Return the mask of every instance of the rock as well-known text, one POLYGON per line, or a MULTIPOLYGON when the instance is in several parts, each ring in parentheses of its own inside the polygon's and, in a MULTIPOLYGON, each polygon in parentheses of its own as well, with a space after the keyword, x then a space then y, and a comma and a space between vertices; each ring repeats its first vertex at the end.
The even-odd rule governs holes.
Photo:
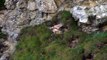
POLYGON ((36 10, 37 6, 36 8, 36 2, 30 1, 28 1, 28 4, 27 9, 29 10, 33 10, 31 11, 36 10))
POLYGON ((74 3, 73 4, 73 0, 54 0, 57 6, 59 12, 60 11, 64 11, 62 10, 70 11, 70 10, 74 3))
POLYGON ((21 9, 27 8, 27 1, 25 0, 17 0, 16 7, 16 8, 21 9))
POLYGON ((101 30, 103 31, 107 31, 107 25, 106 25, 102 27, 101 30))
POLYGON ((55 25, 49 28, 50 29, 51 29, 54 34, 61 34, 62 31, 59 29, 63 26, 60 22, 60 24, 55 25))
POLYGON ((84 31, 89 33, 89 30, 92 32, 92 31, 95 31, 99 29, 99 26, 102 24, 106 23, 107 22, 107 18, 106 17, 107 17, 107 4, 92 4, 93 2, 91 2, 89 0, 90 4, 89 5, 77 5, 77 6, 75 6, 70 11, 71 12, 75 20, 78 21, 79 24, 78 24, 80 27, 83 27, 81 25, 84 25, 85 27, 82 29, 84 31), (89 26, 91 27, 88 29, 89 26), (89 25, 87 26, 87 24, 89 25), (85 30, 84 28, 86 28, 85 30), (85 25, 86 25, 86 26, 85 25), (94 29, 94 30, 93 30, 94 29))
POLYGON ((7 60, 7 57, 9 57, 11 53, 12 54, 15 50, 16 43, 8 42, 10 41, 5 41, 4 43, 3 41, 3 45, 2 48, 3 46, 2 50, 4 47, 3 54, 1 56, 0 60, 7 60))
POLYGON ((82 28, 81 29, 82 31, 87 33, 90 34, 90 33, 98 31, 98 28, 94 27, 89 25, 90 26, 84 25, 80 27, 82 28))
POLYGON ((59 7, 62 5, 62 3, 66 2, 63 0, 54 0, 58 8, 59 7))
MULTIPOLYGON (((59 11, 66 10, 68 11, 71 10, 71 12, 73 16, 76 19, 74 20, 78 20, 79 18, 79 23, 82 28, 83 31, 95 31, 96 26, 100 25, 98 24, 102 24, 106 21, 107 21, 105 18, 107 15, 107 11, 106 13, 107 7, 107 5, 106 4, 96 5, 92 4, 92 2, 89 3, 91 3, 90 7, 86 5, 86 6, 80 4, 80 2, 85 1, 83 0, 54 0, 56 1, 52 0, 5 0, 5 5, 7 9, 4 14, 0 16, 0 26, 4 28, 1 29, 3 30, 1 31, 9 35, 8 36, 7 42, 8 40, 10 44, 7 44, 10 46, 11 43, 13 46, 11 50, 11 46, 10 48, 8 49, 13 51, 8 51, 4 54, 3 55, 0 59, 1 60, 5 59, 7 56, 14 51, 16 43, 16 40, 22 28, 23 29, 25 27, 30 26, 34 26, 42 23, 48 20, 51 20, 53 16, 57 14, 59 11), (90 19, 89 20, 89 16, 94 16, 96 15, 95 19, 90 19), (87 24, 87 23, 91 25, 88 27, 83 24, 87 24), (81 26, 82 23, 85 27, 81 26), (75 6, 71 9, 69 9, 73 6, 75 6), (89 21, 91 20, 91 22, 89 21)), ((56 29, 52 29, 54 33, 55 32, 57 31, 58 35, 59 34, 61 33, 60 28, 61 26, 56 29)))
MULTIPOLYGON (((7 51, 8 52, 6 52, 1 56, 0 60, 5 60, 6 58, 7 57, 12 54, 15 49, 15 47, 16 43, 17 45, 16 40, 22 28, 23 29, 25 27, 30 26, 34 26, 42 23, 48 20, 51 20, 54 15, 57 14, 58 8, 54 0, 5 0, 5 5, 7 9, 3 14, 3 15, 0 16, 0 25, 2 28, 2 32, 8 35, 7 40, 9 43, 9 45, 7 42, 7 44, 9 47, 11 43, 12 45, 11 44, 12 48, 10 46, 7 51)), ((60 33, 59 31, 58 33, 60 33)))
POLYGON ((17 0, 5 0, 5 4, 4 4, 7 9, 15 9, 17 0))
POLYGON ((39 4, 37 6, 39 10, 39 11, 47 13, 55 13, 57 11, 57 7, 54 1, 55 0, 41 0, 36 2, 39 4))
MULTIPOLYGON (((73 16, 76 19, 74 20, 78 20, 79 18, 79 23, 82 29, 82 31, 87 32, 89 33, 97 30, 96 26, 100 25, 98 24, 103 24, 107 19, 104 17, 107 17, 107 6, 106 4, 97 4, 96 2, 94 3, 93 1, 89 1, 89 3, 91 4, 87 5, 86 6, 87 2, 88 1, 84 2, 85 5, 81 5, 81 1, 82 2, 86 0, 5 0, 5 5, 7 9, 5 12, 6 13, 0 14, 0 27, 4 27, 2 28, 2 32, 6 33, 7 35, 8 33, 7 41, 4 43, 9 47, 1 57, 0 60, 5 60, 6 58, 7 57, 15 51, 15 47, 17 43, 17 41, 16 40, 22 28, 23 29, 25 27, 30 26, 34 26, 42 23, 48 20, 51 20, 53 16, 59 12, 60 11, 65 10, 69 11, 72 6, 74 6, 71 10, 71 12, 73 16), (95 19, 90 19, 88 18, 91 16, 96 16, 95 19), (84 24, 89 24, 91 25, 86 25, 84 24), (91 22, 89 21, 91 20, 91 22), (84 25, 81 25, 82 24, 84 25)), ((62 31, 59 29, 63 26, 60 24, 58 25, 54 25, 52 29, 53 33, 57 34, 61 34, 62 31)), ((78 41, 76 40, 77 41, 72 41, 71 44, 74 48, 75 46, 76 45, 78 41)), ((97 0, 98 2, 98 3, 101 1, 97 0)))
POLYGON ((0 27, 2 27, 3 20, 4 16, 4 14, 0 14, 0 27))
POLYGON ((78 20, 79 18, 79 22, 86 23, 88 22, 88 16, 86 12, 85 11, 86 7, 84 6, 75 6, 71 11, 72 14, 75 19, 78 20))
MULTIPOLYGON (((79 19, 79 22, 84 23, 88 22, 89 21, 88 18, 90 16, 96 16, 96 20, 106 17, 107 15, 106 8, 107 10, 107 5, 103 4, 105 5, 97 5, 93 7, 81 6, 76 6, 70 10, 72 11, 71 12, 73 16, 76 20, 79 19)), ((93 19, 93 21, 94 21, 94 20, 93 19)))
POLYGON ((29 13, 30 19, 35 19, 35 18, 37 15, 37 11, 32 11, 30 12, 29 13))

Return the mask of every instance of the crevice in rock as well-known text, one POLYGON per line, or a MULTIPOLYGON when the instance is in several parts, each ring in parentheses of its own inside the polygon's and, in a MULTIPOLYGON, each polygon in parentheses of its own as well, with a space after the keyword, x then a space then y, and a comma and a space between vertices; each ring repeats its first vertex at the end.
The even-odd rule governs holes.
POLYGON ((0 44, 0 57, 1 57, 3 53, 7 50, 8 46, 4 44, 3 43, 2 41, 0 44))
POLYGON ((107 21, 103 23, 98 25, 97 27, 98 27, 100 31, 107 31, 107 21))
POLYGON ((94 22, 92 21, 96 19, 96 15, 94 16, 90 16, 88 17, 89 23, 90 24, 92 24, 94 22))

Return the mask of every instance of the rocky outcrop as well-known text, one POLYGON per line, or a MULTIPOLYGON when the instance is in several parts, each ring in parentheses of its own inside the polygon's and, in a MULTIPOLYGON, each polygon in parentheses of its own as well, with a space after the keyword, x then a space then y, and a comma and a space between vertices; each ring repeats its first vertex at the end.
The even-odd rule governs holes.
MULTIPOLYGON (((5 44, 9 46, 9 49, 2 55, 0 60, 5 60, 5 59, 9 54, 13 52, 17 43, 16 39, 18 36, 22 28, 29 26, 32 26, 40 24, 44 22, 44 21, 51 20, 53 16, 59 12, 60 11, 64 10, 71 11, 71 13, 75 19, 77 22, 78 20, 78 25, 81 27, 82 31, 90 33, 91 32, 95 31, 99 29, 98 26, 101 24, 105 23, 107 21, 106 16, 107 18, 107 4, 103 2, 103 4, 99 3, 103 1, 99 0, 92 1, 88 0, 90 1, 82 0, 5 0, 5 6, 7 10, 2 13, 4 14, 0 14, 0 27, 4 27, 2 28, 2 32, 3 32, 8 35, 8 38, 5 44)), ((59 29, 60 28, 56 29, 59 30, 59 29)), ((54 28, 53 30, 55 30, 54 28)))
POLYGON ((5 0, 5 3, 4 4, 6 8, 6 12, 5 10, 2 15, 0 17, 0 25, 2 28, 2 32, 8 35, 7 42, 10 42, 6 45, 9 45, 9 47, 13 47, 11 48, 10 48, 2 55, 0 60, 5 60, 5 58, 11 53, 9 52, 13 52, 15 48, 15 46, 17 43, 16 39, 18 36, 22 28, 29 26, 32 26, 40 24, 47 20, 51 20, 53 16, 59 12, 59 11, 63 10, 67 10, 69 11, 71 7, 70 5, 72 1, 68 0, 60 0, 60 2, 57 1, 59 0, 5 0), (13 45, 10 45, 11 43, 13 45), (59 2, 59 6, 58 4, 59 2))
POLYGON ((38 2, 37 6, 39 11, 46 13, 55 13, 57 11, 57 7, 54 1, 55 0, 43 0, 41 1, 36 1, 38 2))
POLYGON ((98 1, 89 1, 89 4, 85 5, 84 4, 75 6, 71 9, 71 12, 73 16, 75 19, 76 20, 78 20, 79 24, 77 24, 81 26, 83 31, 88 32, 88 33, 93 32, 97 30, 98 30, 100 25, 105 23, 106 21, 107 23, 107 17, 106 19, 107 15, 107 4, 106 3, 100 4, 102 3, 98 3, 98 1), (84 26, 86 27, 83 27, 84 26), (89 27, 91 28, 88 28, 89 27))
POLYGON ((32 11, 37 9, 37 7, 35 1, 28 1, 27 9, 32 11))
POLYGON ((0 17, 0 24, 1 22, 0 26, 4 28, 2 28, 2 32, 3 32, 8 35, 8 36, 7 40, 6 45, 10 46, 9 47, 4 53, 1 57, 0 60, 5 60, 7 56, 15 50, 15 47, 17 43, 16 39, 18 36, 22 28, 26 27, 27 26, 37 25, 44 22, 46 20, 47 20, 51 19, 53 15, 51 14, 55 14, 56 10, 57 12, 57 7, 54 1, 55 0, 5 0, 5 5, 7 9, 0 17))
POLYGON ((13 0, 15 1, 11 0, 6 0, 5 4, 7 9, 8 9, 5 13, 5 15, 3 27, 2 31, 5 32, 7 32, 10 37, 13 37, 13 39, 17 39, 15 38, 19 35, 18 34, 23 27, 31 25, 34 25, 44 22, 45 18, 43 18, 47 16, 45 15, 50 15, 47 13, 55 13, 57 11, 57 7, 54 1, 55 0, 42 0, 44 1, 40 0, 13 0))

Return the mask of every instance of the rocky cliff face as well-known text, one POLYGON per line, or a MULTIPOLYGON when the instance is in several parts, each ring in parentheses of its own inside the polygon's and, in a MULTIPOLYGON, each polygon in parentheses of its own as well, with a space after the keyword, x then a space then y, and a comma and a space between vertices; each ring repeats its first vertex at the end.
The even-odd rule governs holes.
POLYGON ((10 53, 14 52, 16 43, 17 43, 16 38, 17 38, 19 34, 21 29, 27 26, 32 26, 37 25, 44 22, 44 21, 51 20, 54 15, 55 17, 55 13, 56 14, 60 11, 65 10, 70 11, 73 16, 76 19, 74 20, 78 20, 78 24, 82 29, 84 31, 89 33, 95 31, 99 29, 98 25, 105 23, 107 21, 106 16, 107 18, 107 13, 106 8, 107 10, 107 4, 103 2, 106 0, 98 0, 94 1, 88 0, 90 1, 80 0, 5 0, 5 5, 7 9, 2 12, 4 13, 0 15, 1 19, 0 17, 0 26, 3 27, 2 30, 2 32, 6 33, 8 35, 7 42, 6 40, 5 44, 9 45, 10 48, 6 50, 2 56, 1 56, 0 60, 5 60, 5 59, 10 53))
POLYGON ((100 27, 98 27, 107 22, 107 17, 106 19, 107 15, 107 3, 106 2, 104 3, 105 2, 96 1, 92 1, 88 0, 90 1, 84 3, 84 1, 82 5, 78 5, 73 7, 71 10, 71 12, 73 16, 75 19, 76 20, 78 20, 79 24, 82 28, 83 31, 88 33, 93 32, 97 30, 99 30, 100 27), (83 24, 85 24, 89 25, 87 26, 83 24), (85 30, 89 29, 88 30, 88 31, 85 30))
MULTIPOLYGON (((7 44, 9 48, 5 51, 4 51, 2 56, 1 56, 0 60, 5 60, 10 54, 14 52, 16 43, 17 43, 16 38, 17 38, 19 34, 21 29, 28 26, 32 26, 37 25, 41 23, 42 23, 47 20, 51 20, 52 17, 57 13, 60 8, 60 6, 63 7, 64 6, 61 6, 65 1, 63 0, 62 2, 62 0, 58 2, 58 1, 56 0, 57 1, 52 0, 5 0, 5 4, 6 10, 2 11, 3 13, 1 15, 0 22, 1 20, 0 24, 1 22, 0 26, 2 27, 2 32, 3 32, 8 35, 6 42, 4 42, 6 46, 7 44), (56 5, 56 1, 57 2, 61 4, 59 5, 56 5)), ((63 10, 65 9, 60 9, 63 10)))
POLYGON ((7 32, 9 36, 13 38, 14 39, 15 39, 20 31, 20 29, 21 29, 26 26, 39 24, 43 22, 45 21, 43 20, 47 20, 49 19, 50 21, 50 17, 51 18, 49 14, 54 13, 56 12, 57 8, 56 4, 55 4, 54 0, 49 1, 45 0, 47 1, 43 0, 44 1, 39 0, 41 1, 37 0, 18 0, 12 1, 14 0, 7 0, 5 3, 7 9, 8 9, 5 13, 5 17, 7 17, 3 20, 5 20, 4 22, 2 31, 7 32), (46 17, 48 18, 45 18, 46 17))

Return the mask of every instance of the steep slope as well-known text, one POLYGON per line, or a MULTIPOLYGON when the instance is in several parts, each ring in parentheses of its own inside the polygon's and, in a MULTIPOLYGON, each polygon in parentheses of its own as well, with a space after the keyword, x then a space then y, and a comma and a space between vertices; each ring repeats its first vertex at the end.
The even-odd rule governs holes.
MULTIPOLYGON (((49 23, 49 25, 53 25, 48 29, 51 29, 53 33, 59 34, 63 32, 64 31, 70 30, 73 34, 79 34, 80 32, 80 36, 82 36, 81 34, 82 32, 78 30, 82 30, 82 31, 87 33, 98 32, 99 34, 100 28, 102 31, 106 31, 107 13, 106 8, 107 10, 107 5, 106 0, 5 0, 5 1, 4 5, 2 3, 3 7, 5 5, 5 7, 6 9, 2 11, 2 14, 0 14, 0 27, 2 27, 2 32, 7 35, 7 40, 6 38, 4 44, 9 46, 9 48, 5 51, 3 51, 3 56, 2 54, 0 60, 4 60, 8 58, 15 50, 15 46, 17 45, 17 39, 20 39, 19 36, 20 33, 23 28, 28 27, 29 27, 41 24, 44 22, 52 20, 52 17, 53 19, 55 15, 56 16, 58 21, 55 21, 51 23, 49 23), (69 28, 69 24, 70 25, 76 26, 75 25, 74 23, 70 24, 71 23, 72 19, 74 22, 74 19, 77 26, 78 27, 69 28), (71 12, 73 18, 69 18, 71 19, 71 21, 69 20, 68 20, 71 12), (64 11, 64 13, 59 13, 62 11, 64 11), (61 14, 62 15, 58 15, 57 17, 57 14, 61 14), (60 29, 61 27, 62 31, 60 29), (61 23, 58 22, 60 21, 61 23), (70 10, 70 13, 69 12, 70 10), (60 24, 57 24, 58 23, 60 24), (105 29, 102 29, 103 28, 105 29), (72 30, 73 29, 75 30, 72 30)), ((70 41, 70 45, 72 48, 72 43, 75 43, 75 41, 70 41)), ((45 29, 44 27, 48 27, 49 26, 45 26, 41 29, 45 29)), ((106 36, 106 33, 103 35, 106 36)), ((66 36, 69 36, 69 34, 67 33, 68 35, 66 36)), ((104 32, 100 33, 103 34, 104 32)), ((4 2, 3 0, 0 0, 1 1, 3 1, 4 2)), ((36 28, 39 29, 39 28, 40 27, 36 28)), ((65 35, 67 35, 66 34, 62 34, 65 35)), ((104 45, 106 45, 105 42, 104 45)), ((33 28, 35 28, 34 26, 33 28)), ((40 34, 42 34, 41 32, 40 34)), ((32 29, 31 30, 32 32, 32 29)), ((44 34, 45 36, 45 33, 44 34)), ((75 44, 74 45, 75 47, 75 44)))
POLYGON ((52 21, 50 21, 46 22, 37 26, 24 28, 21 32, 18 44, 16 47, 16 49, 15 53, 11 56, 11 60, 107 60, 106 55, 107 57, 107 32, 99 32, 95 33, 87 34, 78 29, 78 27, 76 23, 73 19, 70 13, 71 12, 65 11, 60 12, 57 16, 56 15, 52 21), (55 26, 60 23, 64 24, 63 25, 60 29, 61 33, 59 34, 54 33, 50 28, 49 30, 49 27, 54 26, 55 26))

